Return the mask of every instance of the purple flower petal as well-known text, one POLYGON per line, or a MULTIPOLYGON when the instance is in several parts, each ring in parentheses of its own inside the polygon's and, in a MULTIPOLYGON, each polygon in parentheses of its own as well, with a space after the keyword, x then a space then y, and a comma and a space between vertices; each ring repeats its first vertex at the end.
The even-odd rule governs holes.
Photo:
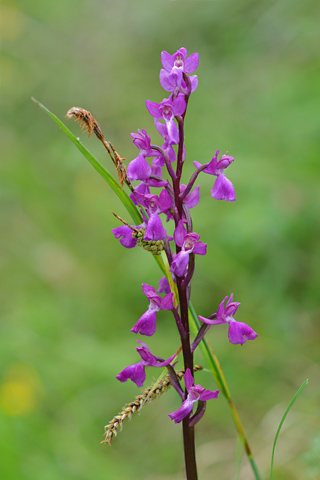
POLYGON ((162 300, 160 306, 161 310, 171 310, 173 307, 173 293, 169 292, 171 293, 166 294, 162 300))
POLYGON ((169 92, 173 92, 176 88, 177 84, 176 83, 176 79, 166 71, 163 69, 161 69, 159 77, 160 84, 165 91, 169 92))
POLYGON ((217 200, 234 201, 236 200, 234 189, 232 182, 230 180, 226 178, 224 174, 220 174, 217 178, 211 191, 211 196, 217 200))
POLYGON ((185 59, 184 66, 184 72, 188 74, 192 73, 194 71, 198 68, 199 62, 199 55, 198 53, 194 53, 185 59))
POLYGON ((144 240, 149 241, 156 241, 165 239, 167 235, 167 231, 165 230, 163 226, 160 218, 158 214, 153 214, 155 215, 151 215, 148 222, 146 231, 144 236, 144 240))
POLYGON ((174 423, 180 423, 183 419, 189 415, 193 408, 193 402, 187 399, 182 403, 182 404, 180 408, 177 411, 170 414, 169 415, 170 418, 176 422, 174 423))
POLYGON ((148 309, 140 318, 136 324, 131 330, 134 333, 139 333, 146 336, 151 336, 155 333, 156 329, 156 314, 154 310, 148 309))
POLYGON ((112 229, 112 233, 114 234, 115 238, 119 240, 122 246, 126 248, 131 248, 135 247, 137 243, 136 239, 132 237, 132 231, 128 226, 124 225, 119 227, 112 229))
POLYGON ((161 62, 163 66, 164 69, 170 72, 174 65, 174 59, 172 55, 165 51, 162 51, 161 54, 161 62))
POLYGON ((170 285, 166 277, 167 276, 163 276, 159 281, 159 287, 157 291, 158 293, 162 293, 163 292, 167 294, 170 293, 170 285))
POLYGON ((150 299, 150 295, 154 294, 156 291, 155 292, 155 287, 149 285, 145 283, 143 283, 142 286, 143 293, 147 296, 148 299, 150 299))
POLYGON ((127 367, 115 377, 122 382, 126 382, 130 378, 138 387, 142 387, 146 377, 145 371, 145 367, 141 361, 137 364, 131 365, 127 367))
POLYGON ((193 377, 189 368, 188 368, 185 373, 184 376, 184 380, 187 391, 189 392, 194 383, 194 381, 193 377))
MULTIPOLYGON (((224 318, 225 307, 224 303, 225 301, 228 297, 227 295, 220 304, 218 308, 217 314, 217 318, 224 318)), ((232 293, 231 295, 233 295, 232 293)))
POLYGON ((158 202, 161 212, 165 212, 167 210, 172 207, 172 200, 169 194, 166 189, 163 189, 160 194, 159 197, 159 202, 158 202))
MULTIPOLYGON (((198 203, 200 199, 200 195, 199 191, 200 187, 199 185, 195 187, 195 189, 186 196, 183 201, 186 206, 190 209, 196 206, 198 203)), ((180 187, 180 191, 181 193, 185 190, 186 186, 185 185, 181 185, 180 187)))
POLYGON ((198 86, 198 79, 197 75, 192 75, 194 76, 190 76, 189 79, 191 82, 191 92, 194 92, 198 86))
POLYGON ((140 154, 145 157, 148 156, 153 156, 157 153, 153 152, 152 151, 150 146, 151 140, 149 134, 148 136, 145 129, 142 130, 142 133, 139 128, 137 133, 131 133, 130 135, 133 139, 133 143, 138 147, 136 148, 140 149, 140 154))
POLYGON ((166 122, 168 134, 168 140, 171 146, 171 144, 177 145, 179 142, 179 135, 177 126, 175 123, 173 119, 170 120, 166 122))
POLYGON ((172 105, 173 111, 175 116, 179 116, 183 114, 185 111, 186 107, 186 103, 184 97, 185 96, 180 94, 172 101, 172 105))
POLYGON ((166 138, 168 135, 166 124, 164 124, 160 122, 155 117, 154 122, 155 126, 159 134, 164 138, 166 138))
POLYGON ((138 155, 135 159, 131 161, 128 167, 127 173, 129 178, 131 181, 136 180, 144 180, 150 177, 151 173, 151 168, 147 161, 146 160, 142 155, 138 155))
POLYGON ((135 204, 136 206, 139 202, 139 200, 140 199, 136 198, 136 194, 143 195, 150 194, 150 189, 148 185, 146 183, 142 182, 140 184, 135 187, 134 191, 135 192, 130 194, 130 197, 135 204))
POLYGON ((189 253, 183 250, 182 250, 176 255, 175 256, 170 268, 170 272, 174 273, 176 276, 180 277, 184 276, 187 270, 187 268, 189 260, 189 253))
POLYGON ((137 346, 136 349, 140 356, 145 366, 154 366, 158 363, 156 358, 151 352, 148 346, 144 343, 138 340, 137 341, 140 345, 137 346))
POLYGON ((159 107, 161 104, 160 105, 156 103, 149 100, 147 100, 145 104, 146 104, 146 107, 151 116, 155 117, 156 118, 163 118, 162 115, 162 113, 159 107))
POLYGON ((218 397, 219 391, 219 390, 214 391, 206 390, 204 392, 200 394, 200 400, 203 401, 207 401, 211 399, 216 399, 218 397))
POLYGON ((156 366, 155 364, 154 366, 159 367, 167 366, 168 364, 172 362, 172 361, 175 357, 176 355, 174 354, 171 356, 166 360, 162 362, 158 362, 156 366))
POLYGON ((203 243, 200 241, 198 241, 195 245, 193 249, 193 253, 201 255, 205 255, 206 254, 207 244, 203 243))
POLYGON ((256 332, 250 327, 246 324, 241 322, 237 322, 236 320, 232 319, 229 323, 228 337, 231 343, 236 344, 243 344, 248 340, 254 340, 258 336, 256 332))
POLYGON ((186 235, 186 231, 182 220, 180 220, 174 232, 174 239, 176 244, 180 247, 182 247, 186 235))

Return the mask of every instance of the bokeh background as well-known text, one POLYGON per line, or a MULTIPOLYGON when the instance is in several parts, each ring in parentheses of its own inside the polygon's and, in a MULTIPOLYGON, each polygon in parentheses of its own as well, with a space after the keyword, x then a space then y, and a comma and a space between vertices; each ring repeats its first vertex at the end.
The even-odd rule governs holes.
MULTIPOLYGON (((182 46, 200 54, 199 87, 190 100, 186 122, 187 159, 185 181, 193 170, 192 161, 208 162, 217 148, 236 157, 227 174, 236 187, 237 203, 216 202, 211 197, 212 176, 200 176, 201 202, 193 211, 195 229, 208 244, 208 256, 199 258, 191 297, 197 312, 205 316, 213 313, 224 296, 234 292, 235 300, 242 302, 236 318, 254 327, 260 338, 239 348, 228 343, 226 328, 211 329, 208 337, 220 360, 263 478, 268 478, 272 443, 279 421, 292 396, 306 378, 310 381, 288 416, 278 443, 275 472, 277 480, 314 480, 320 476, 319 367, 320 206, 319 185, 320 116, 319 1, 313 0, 120 1, 100 0, 2 1, 1 103, 1 247, 0 450, 0 478, 8 480, 100 480, 110 479, 183 480, 183 464, 180 427, 173 424, 167 415, 178 408, 179 399, 173 390, 147 406, 126 425, 110 447, 101 444, 104 425, 140 391, 130 382, 121 385, 114 376, 126 366, 137 361, 135 336, 129 331, 148 305, 141 289, 142 281, 156 286, 160 275, 153 258, 141 249, 125 250, 114 238, 110 230, 118 225, 110 210, 126 217, 126 212, 114 194, 49 117, 30 100, 34 96, 62 118, 71 106, 80 106, 92 112, 120 154, 130 160, 138 154, 128 134, 145 127, 155 143, 159 139, 145 107, 145 99, 159 102, 167 95, 158 84, 161 50, 173 53, 182 46)), ((235 429, 223 396, 208 405, 206 416, 196 428, 200 479, 234 479, 235 429)), ((177 348, 178 338, 170 316, 163 312, 158 315, 158 333, 148 341, 151 350, 166 358, 177 348)), ((84 134, 81 139, 100 161, 112 169, 101 144, 84 134)), ((209 389, 215 389, 214 381, 207 371, 196 376, 209 389)), ((254 478, 244 455, 240 479, 254 478)), ((69 127, 80 137, 79 126, 69 120, 69 127)), ((159 371, 148 371, 149 384, 159 371)), ((200 351, 195 360, 203 363, 200 351)))

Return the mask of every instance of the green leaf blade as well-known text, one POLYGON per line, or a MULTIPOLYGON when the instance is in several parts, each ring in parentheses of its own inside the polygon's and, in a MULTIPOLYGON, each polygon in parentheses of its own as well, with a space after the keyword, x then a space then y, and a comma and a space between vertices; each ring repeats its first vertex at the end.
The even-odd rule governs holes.
POLYGON ((142 217, 139 211, 128 195, 120 186, 117 181, 108 171, 91 153, 70 130, 65 126, 61 120, 46 107, 36 99, 32 98, 33 101, 48 114, 61 129, 75 145, 78 149, 106 182, 118 197, 130 215, 135 225, 138 225, 142 223, 142 217))

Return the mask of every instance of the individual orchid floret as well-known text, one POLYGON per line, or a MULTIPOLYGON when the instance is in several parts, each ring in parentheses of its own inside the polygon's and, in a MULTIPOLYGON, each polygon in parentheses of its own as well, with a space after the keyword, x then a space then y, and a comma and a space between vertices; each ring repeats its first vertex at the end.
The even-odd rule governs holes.
POLYGON ((179 135, 177 126, 174 121, 174 117, 181 116, 185 111, 186 107, 186 103, 183 95, 178 95, 175 99, 171 99, 171 95, 168 99, 164 99, 160 104, 146 100, 146 107, 150 114, 155 118, 160 119, 164 119, 165 121, 168 132, 168 137, 170 145, 179 143, 179 135))
POLYGON ((179 69, 183 72, 189 74, 195 71, 199 64, 199 54, 195 53, 187 57, 187 48, 180 48, 175 54, 171 55, 167 51, 162 51, 161 55, 161 59, 162 65, 166 72, 170 72, 175 69, 179 69))
POLYGON ((174 234, 174 238, 175 242, 181 249, 179 253, 175 256, 173 261, 171 265, 170 271, 176 275, 176 276, 181 277, 185 275, 189 261, 189 256, 192 252, 196 254, 202 255, 206 255, 206 250, 207 244, 202 243, 199 239, 201 238, 197 233, 193 232, 187 234, 182 220, 180 220, 175 230, 174 234))
POLYGON ((236 321, 233 317, 237 310, 240 304, 239 302, 233 302, 233 294, 231 294, 225 306, 225 300, 229 297, 227 296, 225 297, 219 306, 217 313, 208 318, 200 316, 199 317, 200 320, 209 325, 229 324, 228 336, 229 340, 232 344, 244 344, 248 340, 254 340, 258 336, 256 332, 250 327, 246 324, 241 322, 236 321))
POLYGON ((130 180, 147 180, 152 173, 151 168, 147 161, 146 162, 146 157, 153 157, 157 155, 157 152, 151 149, 151 143, 150 136, 147 134, 145 129, 142 130, 138 129, 138 133, 132 133, 130 134, 133 139, 133 142, 137 147, 140 151, 138 156, 130 162, 127 173, 130 180))
POLYGON ((139 333, 147 336, 151 336, 155 333, 156 329, 156 312, 163 310, 171 310, 173 307, 173 295, 171 292, 165 295, 163 299, 156 293, 155 288, 144 283, 143 282, 142 287, 144 293, 147 297, 150 303, 148 309, 140 318, 136 324, 131 330, 134 333, 139 333))
POLYGON ((167 365, 175 358, 175 353, 171 357, 164 361, 159 361, 156 356, 153 355, 147 345, 141 341, 137 340, 140 345, 136 349, 139 354, 142 360, 136 364, 131 365, 127 367, 115 377, 122 382, 126 382, 128 379, 132 380, 138 387, 142 387, 146 377, 145 371, 145 367, 149 366, 158 367, 163 367, 167 365))
MULTIPOLYGON (((199 54, 195 53, 187 57, 187 50, 184 48, 180 48, 175 54, 171 55, 164 50, 161 54, 161 59, 163 67, 160 72, 160 85, 167 91, 172 92, 176 90, 181 90, 185 93, 187 93, 187 87, 183 77, 183 73, 190 74, 197 69, 199 62, 199 54)), ((197 75, 189 77, 191 85, 191 93, 197 88, 198 82, 197 75)))
POLYGON ((207 390, 200 385, 194 385, 194 380, 192 375, 190 369, 187 369, 184 375, 184 380, 186 388, 188 394, 186 400, 182 404, 179 410, 168 415, 176 423, 180 423, 184 418, 188 416, 193 409, 194 402, 200 401, 205 402, 211 399, 217 399, 220 390, 213 391, 207 390))
POLYGON ((156 154, 152 151, 151 146, 151 139, 149 135, 147 135, 147 133, 145 129, 139 130, 141 129, 138 129, 138 133, 132 133, 129 135, 133 138, 133 142, 140 151, 141 154, 145 157, 153 156, 156 154))
MULTIPOLYGON (((207 167, 203 169, 203 172, 206 173, 217 176, 217 178, 211 191, 211 196, 217 200, 234 201, 236 200, 233 184, 230 180, 226 178, 224 170, 234 161, 234 158, 228 155, 223 155, 219 161, 217 159, 219 152, 218 150, 215 155, 210 162, 207 167)), ((199 162, 193 161, 194 165, 198 168, 202 166, 199 162)))
POLYGON ((163 188, 159 196, 151 194, 142 195, 137 193, 135 197, 138 202, 146 208, 149 218, 144 239, 148 241, 155 241, 164 239, 168 235, 162 224, 159 214, 164 213, 168 214, 168 210, 172 207, 172 200, 170 196, 167 191, 163 188))

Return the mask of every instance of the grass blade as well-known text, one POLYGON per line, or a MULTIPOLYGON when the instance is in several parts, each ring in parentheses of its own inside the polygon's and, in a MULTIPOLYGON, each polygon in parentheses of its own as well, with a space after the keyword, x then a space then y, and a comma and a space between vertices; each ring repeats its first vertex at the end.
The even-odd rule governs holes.
POLYGON ((135 225, 142 223, 142 218, 140 213, 126 192, 122 189, 117 181, 108 171, 89 151, 80 141, 66 126, 63 122, 46 107, 41 103, 32 97, 33 101, 51 117, 54 121, 69 138, 90 163, 113 190, 129 213, 135 225))
POLYGON ((270 480, 273 480, 273 471, 274 457, 276 444, 280 433, 280 431, 284 422, 286 417, 294 403, 300 394, 306 386, 308 383, 308 379, 305 380, 305 381, 300 387, 292 399, 281 420, 274 439, 272 454, 271 461, 271 465, 270 480))

